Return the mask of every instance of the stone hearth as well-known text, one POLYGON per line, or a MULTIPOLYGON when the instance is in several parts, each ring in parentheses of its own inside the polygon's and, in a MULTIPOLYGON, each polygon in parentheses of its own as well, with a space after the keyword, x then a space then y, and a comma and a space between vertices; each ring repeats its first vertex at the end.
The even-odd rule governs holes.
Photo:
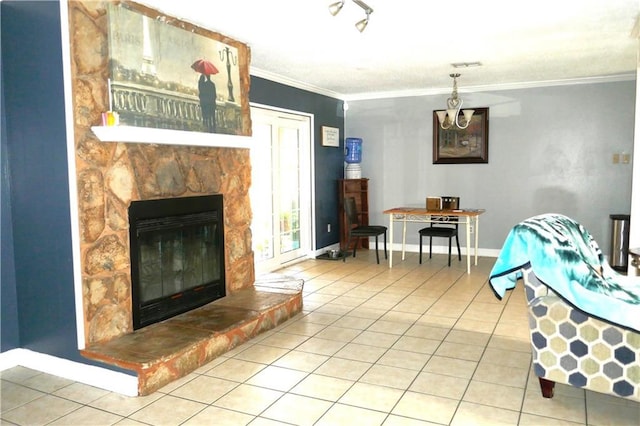
POLYGON ((302 280, 279 276, 270 276, 256 282, 254 288, 242 290, 194 310, 103 343, 94 344, 82 351, 82 356, 136 372, 138 377, 138 395, 147 395, 167 384, 184 376, 215 358, 263 332, 271 329, 300 312, 302 308, 302 280))

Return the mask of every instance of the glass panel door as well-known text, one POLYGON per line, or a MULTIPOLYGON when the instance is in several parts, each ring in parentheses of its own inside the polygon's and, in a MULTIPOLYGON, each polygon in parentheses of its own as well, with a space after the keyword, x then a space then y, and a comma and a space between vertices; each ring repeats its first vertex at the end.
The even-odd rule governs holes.
POLYGON ((279 128, 279 161, 278 174, 280 206, 279 214, 280 226, 279 232, 280 244, 280 254, 284 255, 301 248, 300 221, 300 141, 298 129, 292 128, 279 128))
POLYGON ((311 198, 310 117, 252 107, 253 141, 251 152, 252 174, 252 185, 250 192, 253 213, 252 230, 253 249, 256 262, 256 274, 270 272, 289 262, 305 257, 311 249, 311 216, 310 202, 311 198))

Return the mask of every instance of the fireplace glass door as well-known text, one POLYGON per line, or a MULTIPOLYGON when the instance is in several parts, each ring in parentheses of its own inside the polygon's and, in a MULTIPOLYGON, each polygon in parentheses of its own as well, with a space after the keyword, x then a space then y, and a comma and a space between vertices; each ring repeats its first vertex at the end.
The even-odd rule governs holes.
POLYGON ((139 234, 138 239, 140 256, 139 261, 139 270, 140 302, 145 303, 196 288, 206 283, 218 279, 220 274, 220 267, 217 257, 218 251, 215 240, 217 232, 217 223, 211 221, 212 213, 199 215, 181 216, 176 217, 181 223, 180 227, 176 229, 171 223, 162 219, 151 219, 139 222, 139 234))
POLYGON ((132 203, 129 210, 130 228, 133 319, 135 329, 163 320, 206 304, 225 295, 224 266, 224 236, 222 214, 222 195, 176 198, 160 200, 137 201, 132 203))

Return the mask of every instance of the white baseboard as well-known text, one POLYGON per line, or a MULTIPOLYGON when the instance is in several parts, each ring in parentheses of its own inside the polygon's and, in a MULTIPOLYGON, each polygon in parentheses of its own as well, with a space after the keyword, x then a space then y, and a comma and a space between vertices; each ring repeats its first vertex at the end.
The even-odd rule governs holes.
POLYGON ((71 380, 107 390, 128 396, 138 396, 138 377, 95 366, 84 364, 21 348, 0 353, 0 371, 19 366, 28 368, 71 380))
MULTIPOLYGON (((478 256, 487 257, 491 257, 498 258, 501 249, 487 249, 478 247, 478 256)), ((311 256, 318 256, 331 249, 340 249, 339 243, 338 243, 313 251, 311 256)), ((442 254, 448 254, 448 246, 433 245, 433 253, 442 254)), ((405 244, 405 251, 417 253, 419 252, 419 244, 405 244)), ((398 252, 402 250, 402 243, 395 243, 393 244, 388 244, 388 247, 391 247, 394 252, 398 252)), ((369 249, 371 250, 375 250, 375 240, 370 240, 369 249)), ((466 247, 461 245, 461 251, 462 255, 466 255, 466 247)), ((383 243, 379 242, 379 248, 382 252, 383 249, 383 243)), ((428 245, 425 250, 423 247, 423 254, 428 252, 428 245)), ((454 246, 452 253, 457 249, 454 246)), ((471 250, 473 256, 473 247, 471 250)))

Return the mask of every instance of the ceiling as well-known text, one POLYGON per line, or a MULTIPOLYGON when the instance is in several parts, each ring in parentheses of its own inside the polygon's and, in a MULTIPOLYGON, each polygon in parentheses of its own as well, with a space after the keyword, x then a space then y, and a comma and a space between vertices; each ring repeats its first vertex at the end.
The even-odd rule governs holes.
POLYGON ((640 0, 538 0, 532 3, 509 0, 458 0, 454 2, 415 0, 364 0, 373 10, 367 28, 360 34, 354 24, 365 17, 363 9, 349 0, 335 17, 328 12, 328 5, 336 0, 209 0, 144 0, 139 2, 172 16, 246 43, 251 49, 250 74, 349 100, 367 98, 451 92, 451 72, 459 72, 458 86, 461 93, 484 88, 548 85, 578 81, 625 80, 635 79, 637 59, 638 39, 631 36, 640 10, 640 0), (483 66, 454 69, 451 63, 481 62, 483 66))

